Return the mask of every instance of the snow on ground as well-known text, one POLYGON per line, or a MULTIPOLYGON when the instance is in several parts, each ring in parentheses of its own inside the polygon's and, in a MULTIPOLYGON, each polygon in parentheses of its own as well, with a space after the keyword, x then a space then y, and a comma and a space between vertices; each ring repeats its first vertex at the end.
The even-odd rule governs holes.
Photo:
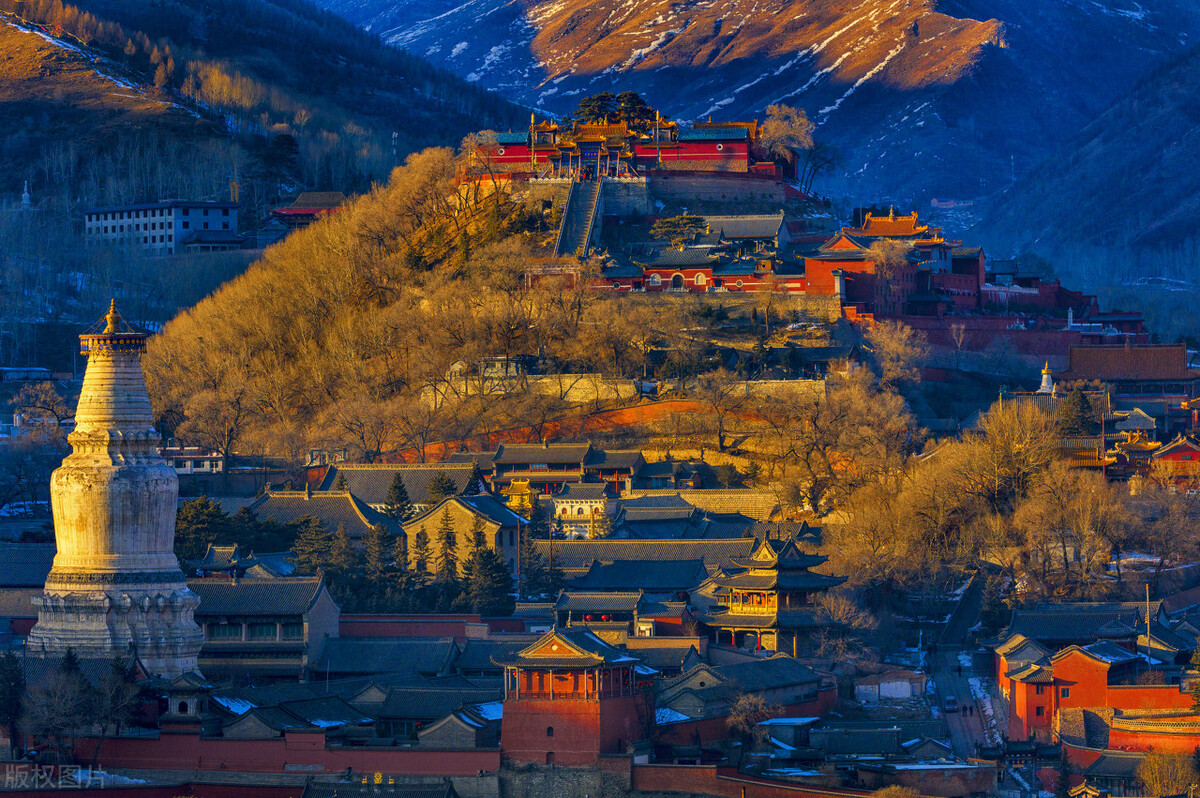
POLYGON ((983 714, 985 736, 989 745, 999 745, 1002 741, 996 722, 996 715, 991 696, 982 678, 978 677, 970 677, 968 681, 972 695, 983 714))
POLYGON ((452 50, 450 54, 450 58, 456 57, 466 50, 468 46, 468 42, 463 41, 456 44, 452 50))
POLYGON ((966 652, 958 652, 957 657, 958 661, 963 668, 972 668, 973 662, 971 655, 966 652))

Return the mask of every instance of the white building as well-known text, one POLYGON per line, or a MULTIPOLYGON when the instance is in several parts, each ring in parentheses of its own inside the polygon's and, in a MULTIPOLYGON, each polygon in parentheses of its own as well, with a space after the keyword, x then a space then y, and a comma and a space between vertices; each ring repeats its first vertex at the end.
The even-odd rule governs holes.
POLYGON ((85 209, 85 240, 91 245, 123 246, 142 249, 153 255, 175 254, 188 250, 210 251, 240 248, 237 217, 238 202, 168 200, 160 202, 85 209))

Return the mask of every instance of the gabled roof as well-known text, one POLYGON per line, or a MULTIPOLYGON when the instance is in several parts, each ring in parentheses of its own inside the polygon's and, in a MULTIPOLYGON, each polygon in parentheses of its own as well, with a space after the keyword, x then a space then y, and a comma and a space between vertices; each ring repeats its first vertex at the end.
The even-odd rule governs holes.
POLYGON ((739 513, 758 521, 766 521, 779 507, 778 499, 773 492, 753 489, 652 489, 634 491, 633 497, 677 496, 685 502, 708 513, 723 514, 739 513))
POLYGON ((360 674, 365 675, 385 673, 416 673, 434 675, 446 672, 457 655, 458 650, 452 637, 440 638, 356 638, 340 637, 327 640, 321 658, 313 667, 314 673, 360 674))
POLYGON ((288 207, 292 209, 334 209, 345 203, 347 199, 343 193, 338 191, 310 191, 301 193, 288 207))
POLYGON ((679 141, 713 141, 744 140, 748 138, 749 132, 748 128, 734 127, 724 127, 722 128, 689 128, 679 129, 677 137, 679 141))
POLYGON ((1126 412, 1123 417, 1113 426, 1116 431, 1152 431, 1157 428, 1156 420, 1139 408, 1136 407, 1131 410, 1126 412))
POLYGON ((502 699, 503 688, 441 688, 425 686, 396 686, 388 689, 385 699, 376 711, 380 718, 389 720, 404 719, 431 719, 443 717, 466 703, 483 703, 502 699))
POLYGON ((760 540, 749 557, 733 559, 733 564, 743 568, 759 570, 797 570, 806 569, 824 564, 829 558, 825 556, 808 554, 800 550, 794 541, 775 538, 765 538, 760 540))
POLYGON ((468 463, 456 463, 336 465, 330 468, 321 484, 320 491, 332 490, 340 475, 344 477, 350 493, 370 505, 379 506, 385 504, 387 495, 397 475, 399 475, 411 502, 415 504, 424 505, 432 503, 429 493, 433 480, 442 473, 454 483, 456 493, 462 493, 467 490, 473 467, 468 463))
POLYGON ((1138 654, 1128 651, 1108 641, 1101 641, 1084 646, 1072 645, 1050 656, 1051 664, 1073 653, 1080 653, 1092 659, 1111 666, 1123 664, 1140 659, 1138 654))
POLYGON ((524 667, 594 667, 600 665, 635 665, 639 660, 625 652, 612 646, 584 627, 561 628, 555 627, 533 644, 514 654, 493 659, 498 665, 524 667))
POLYGON ((705 220, 711 229, 720 230, 723 237, 728 240, 749 239, 768 239, 775 238, 783 224, 784 214, 781 210, 778 214, 766 215, 741 215, 719 216, 704 216, 705 220))
POLYGON ((690 247, 681 249, 667 248, 653 250, 651 254, 644 256, 633 256, 634 262, 647 269, 672 268, 714 268, 720 261, 719 257, 709 248, 695 248, 690 247))
POLYGON ((319 728, 328 728, 346 725, 359 725, 373 722, 374 719, 352 706, 336 695, 288 702, 278 706, 310 725, 319 728))
POLYGON ((1051 668, 1038 665, 1035 663, 1030 663, 1021 668, 1010 672, 1005 676, 1015 681, 1037 684, 1047 684, 1053 682, 1053 673, 1051 668))
POLYGON ((528 131, 506 131, 496 133, 496 139, 498 144, 503 145, 521 145, 528 144, 529 139, 529 135, 528 131))
POLYGON ((487 452, 454 452, 449 454, 445 459, 444 463, 455 464, 470 464, 474 462, 478 463, 481 470, 488 473, 494 469, 494 457, 497 452, 491 451, 487 452))
POLYGON ((349 491, 267 491, 249 507, 257 519, 274 518, 277 522, 288 523, 309 516, 319 519, 328 530, 333 531, 340 525, 344 525, 350 538, 361 539, 371 527, 377 524, 394 527, 391 520, 352 495, 349 491))
POLYGON ((557 499, 596 500, 606 498, 607 483, 565 483, 563 487, 551 497, 557 499))
POLYGON ((1152 457, 1159 458, 1170 453, 1181 451, 1192 452, 1200 452, 1200 441, 1184 433, 1180 433, 1173 440, 1157 449, 1153 452, 1152 457))
POLYGON ((51 568, 56 551, 56 545, 52 543, 29 543, 5 542, 0 544, 0 588, 42 587, 51 568))
MULTIPOLYGON (((1052 647, 1055 642, 1092 641, 1098 637, 1132 637, 1139 625, 1144 626, 1146 609, 1143 602, 1128 602, 1092 603, 1087 602, 1057 603, 1039 603, 1031 608, 1014 610, 1007 632, 1011 634, 1019 634, 1052 647)), ((1152 618, 1158 615, 1158 602, 1152 602, 1150 609, 1152 618)))
POLYGON ((302 615, 312 608, 325 588, 322 577, 289 577, 273 579, 246 579, 236 580, 216 578, 188 580, 188 586, 201 600, 196 611, 197 618, 211 618, 215 616, 251 616, 270 617, 302 615))
POLYGON ((415 530, 417 525, 437 522, 448 503, 455 503, 468 512, 480 515, 486 520, 493 522, 503 527, 510 527, 529 522, 509 508, 500 500, 488 493, 475 496, 457 496, 448 498, 410 519, 405 526, 415 530))
POLYGON ((616 611, 633 612, 637 611, 643 601, 643 594, 641 590, 634 592, 609 592, 569 591, 563 590, 559 595, 553 608, 558 611, 616 611))
POLYGON ((591 590, 644 590, 650 592, 665 592, 688 590, 702 583, 710 575, 702 558, 661 561, 631 560, 603 561, 593 561, 587 573, 573 582, 574 589, 591 590))
POLYGON ((587 443, 578 444, 570 443, 549 443, 545 444, 502 444, 498 449, 492 461, 498 465, 515 465, 535 463, 576 464, 582 465, 591 451, 591 445, 587 443))
POLYGON ((1062 380, 1066 379, 1131 380, 1192 380, 1200 378, 1200 371, 1189 369, 1187 363, 1187 352, 1184 344, 1154 344, 1148 345, 1114 346, 1071 346, 1069 350, 1069 362, 1067 370, 1055 378, 1062 380))
MULTIPOLYGON (((584 572, 589 569, 593 561, 640 560, 656 562, 674 560, 703 560, 708 567, 728 567, 734 557, 745 556, 751 551, 755 541, 749 538, 732 539, 647 540, 637 539, 604 539, 580 541, 553 541, 553 565, 566 571, 584 572)), ((543 557, 550 557, 550 542, 538 540, 533 543, 543 557)))
POLYGON ((748 692, 770 689, 785 689, 790 686, 820 683, 822 679, 821 675, 811 668, 784 654, 778 654, 773 657, 727 665, 716 666, 712 670, 728 683, 748 692))

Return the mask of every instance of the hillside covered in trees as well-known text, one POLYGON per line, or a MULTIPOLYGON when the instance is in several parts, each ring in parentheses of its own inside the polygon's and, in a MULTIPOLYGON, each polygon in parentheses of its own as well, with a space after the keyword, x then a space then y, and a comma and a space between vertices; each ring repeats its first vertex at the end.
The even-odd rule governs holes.
MULTIPOLYGON (((217 161, 224 180, 279 182, 303 187, 361 191, 414 149, 458 138, 469 130, 509 123, 521 116, 513 106, 414 56, 383 45, 375 37, 302 0, 120 0, 81 0, 69 5, 56 0, 2 0, 5 40, 15 43, 14 24, 64 51, 42 59, 33 74, 48 85, 33 93, 19 61, 10 61, 0 72, 0 90, 17 123, 5 129, 0 147, 17 174, 26 173, 36 194, 61 194, 89 202, 127 202, 198 193, 193 174, 217 161), (71 91, 79 86, 79 75, 68 70, 71 54, 81 55, 109 79, 86 100, 71 91), (181 132, 173 123, 181 111, 194 119, 186 158, 173 145, 181 132), (103 118, 109 104, 129 105, 130 98, 143 101, 115 121, 103 118), (131 177, 119 166, 132 162, 138 166, 131 177), (122 136, 107 135, 117 124, 122 136)), ((21 186, 3 188, 16 196, 21 186)))

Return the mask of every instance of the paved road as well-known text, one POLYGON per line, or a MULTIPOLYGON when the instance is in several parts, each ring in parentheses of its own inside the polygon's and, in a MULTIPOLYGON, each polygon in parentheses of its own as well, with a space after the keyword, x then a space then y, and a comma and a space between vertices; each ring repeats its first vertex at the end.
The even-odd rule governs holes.
POLYGON ((977 575, 965 592, 944 631, 936 655, 930 662, 931 674, 935 682, 938 706, 944 709, 946 696, 952 695, 957 698, 959 711, 945 714, 955 752, 960 757, 975 756, 977 744, 985 744, 987 740, 984 730, 985 716, 970 690, 968 678, 975 675, 973 668, 959 659, 959 654, 972 649, 964 648, 970 629, 977 624, 982 603, 983 575, 977 575))

